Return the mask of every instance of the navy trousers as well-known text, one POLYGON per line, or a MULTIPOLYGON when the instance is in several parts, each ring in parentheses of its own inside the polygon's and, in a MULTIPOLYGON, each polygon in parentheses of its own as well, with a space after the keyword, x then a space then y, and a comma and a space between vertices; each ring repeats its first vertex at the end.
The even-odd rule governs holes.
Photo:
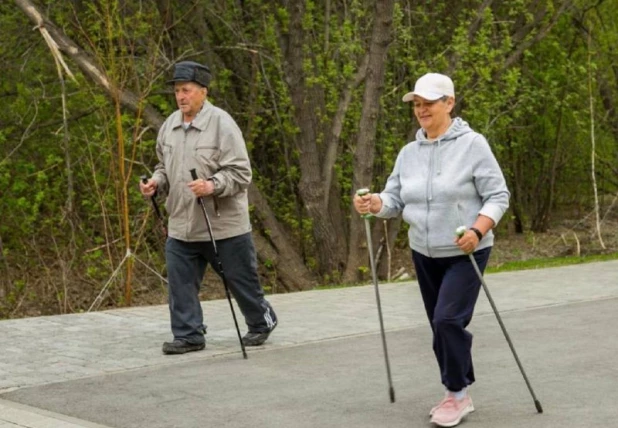
MULTIPOLYGON (((472 384, 475 380, 471 352, 473 335, 465 329, 471 321, 481 284, 468 255, 450 257, 436 258, 427 257, 413 250, 412 256, 427 316, 433 330, 433 349, 439 366, 442 382, 448 390, 456 392, 472 384)), ((484 272, 491 251, 491 247, 474 252, 474 257, 481 271, 484 272)))
MULTIPOLYGON (((203 343, 206 327, 203 323, 203 314, 198 294, 206 268, 210 264, 220 276, 221 274, 215 255, 214 248, 211 242, 187 242, 168 237, 166 244, 166 260, 168 275, 169 306, 172 332, 175 339, 182 339, 192 343, 203 343)), ((271 330, 277 321, 276 315, 264 297, 264 293, 259 281, 256 254, 251 233, 216 241, 217 249, 227 284, 241 311, 250 332, 266 332, 271 330)))

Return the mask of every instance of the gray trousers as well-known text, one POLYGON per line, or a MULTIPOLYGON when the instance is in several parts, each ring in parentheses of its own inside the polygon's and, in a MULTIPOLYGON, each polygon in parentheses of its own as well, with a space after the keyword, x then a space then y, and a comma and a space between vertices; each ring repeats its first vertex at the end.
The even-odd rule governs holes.
MULTIPOLYGON (((211 242, 187 242, 168 237, 166 244, 166 260, 168 275, 169 306, 172 332, 175 339, 181 339, 191 343, 203 343, 206 330, 203 320, 203 314, 198 294, 206 268, 210 264, 221 277, 222 273, 211 242)), ((243 235, 215 241, 225 280, 245 319, 249 332, 268 332, 276 325, 277 319, 272 307, 266 300, 258 278, 256 252, 250 232, 243 235)))

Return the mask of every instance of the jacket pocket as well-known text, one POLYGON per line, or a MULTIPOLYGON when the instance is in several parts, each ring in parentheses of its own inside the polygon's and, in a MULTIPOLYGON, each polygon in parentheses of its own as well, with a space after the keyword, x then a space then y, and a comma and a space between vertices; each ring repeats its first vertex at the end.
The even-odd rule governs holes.
POLYGON ((220 153, 218 148, 211 145, 197 145, 194 150, 194 154, 197 165, 197 169, 202 172, 204 176, 208 177, 216 173, 219 169, 219 161, 220 153))
POLYGON ((164 142, 163 141, 162 146, 163 160, 166 168, 169 172, 172 169, 173 163, 174 146, 168 143, 164 142))
POLYGON ((456 203, 435 203, 430 205, 430 210, 428 214, 428 243, 430 248, 442 249, 449 248, 456 248, 454 241, 456 236, 456 229, 460 226, 464 225, 463 218, 459 205, 456 203))

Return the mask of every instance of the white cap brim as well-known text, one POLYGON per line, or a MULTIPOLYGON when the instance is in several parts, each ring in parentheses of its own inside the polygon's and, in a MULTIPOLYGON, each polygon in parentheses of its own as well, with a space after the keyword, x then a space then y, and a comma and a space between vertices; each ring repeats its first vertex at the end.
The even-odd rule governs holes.
POLYGON ((417 96, 429 101, 436 101, 444 96, 444 94, 434 92, 430 92, 420 91, 416 92, 412 91, 412 92, 407 93, 403 96, 402 101, 404 102, 408 102, 413 101, 414 96, 417 96))

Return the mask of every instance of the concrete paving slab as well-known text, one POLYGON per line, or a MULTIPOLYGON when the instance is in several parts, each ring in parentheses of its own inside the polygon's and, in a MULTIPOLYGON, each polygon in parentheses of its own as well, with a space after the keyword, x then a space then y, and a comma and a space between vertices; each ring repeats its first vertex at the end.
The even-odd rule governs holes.
MULTIPOLYGON (((427 412, 442 395, 436 365, 431 352, 431 338, 427 327, 417 327, 388 333, 388 340, 397 403, 389 403, 381 341, 378 334, 361 335, 282 349, 253 352, 249 361, 230 355, 199 361, 145 369, 18 390, 4 395, 6 399, 111 427, 187 428, 210 427, 242 428, 255 426, 312 428, 317 427, 430 427, 427 412)), ((507 313, 504 318, 526 371, 545 410, 544 415, 537 414, 530 395, 495 319, 489 315, 476 317, 470 327, 475 335, 475 357, 477 381, 471 389, 477 411, 469 417, 465 426, 488 427, 562 427, 615 426, 616 410, 613 395, 618 373, 613 362, 618 349, 618 341, 606 337, 618 312, 618 298, 507 313)))
MULTIPOLYGON (((413 415, 426 413, 441 392, 429 344, 429 332, 416 284, 380 284, 385 323, 389 336, 398 401, 394 406, 388 403, 373 286, 366 286, 269 296, 282 322, 265 348, 250 351, 248 362, 241 358, 227 300, 203 302, 209 331, 206 351, 173 357, 160 354, 161 341, 169 339, 167 307, 163 306, 124 309, 94 313, 0 321, 0 337, 8 339, 0 363, 0 425, 16 423, 3 417, 3 403, 19 402, 62 415, 95 423, 116 427, 147 426, 191 426, 193 420, 202 420, 202 426, 244 426, 268 415, 269 426, 415 426, 412 422, 427 424, 413 415), (204 420, 217 421, 217 425, 203 425, 204 420), (388 414, 389 425, 378 424, 388 414), (366 384, 356 382, 366 377, 366 384), (270 382, 276 387, 264 388, 270 382)), ((614 332, 617 326, 618 261, 539 270, 487 275, 487 282, 516 346, 543 403, 549 385, 554 408, 566 409, 563 420, 547 417, 527 419, 534 408, 522 380, 485 297, 481 295, 472 328, 476 335, 475 354, 478 381, 474 388, 476 406, 485 406, 469 419, 479 426, 592 426, 567 424, 571 421, 612 424, 607 408, 618 414, 608 398, 618 376, 610 361, 617 352, 614 332), (496 423, 499 418, 522 413, 516 422, 496 423), (531 353, 541 365, 525 360, 531 353), (494 425, 482 425, 493 420, 494 425)), ((16 426, 40 428, 27 422, 16 426)))
POLYGON ((60 414, 6 400, 0 399, 0 428, 92 428, 110 428, 87 421, 60 414))

